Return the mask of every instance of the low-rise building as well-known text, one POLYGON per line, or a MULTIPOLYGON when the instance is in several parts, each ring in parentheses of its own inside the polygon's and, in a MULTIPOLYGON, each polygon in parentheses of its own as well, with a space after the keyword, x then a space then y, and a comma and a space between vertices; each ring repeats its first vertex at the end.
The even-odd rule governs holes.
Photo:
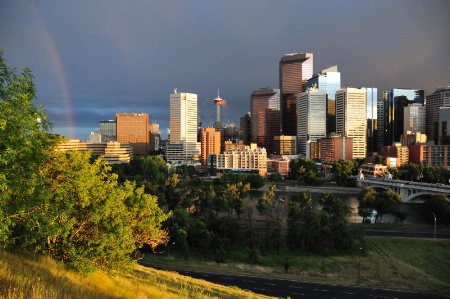
POLYGON ((74 151, 87 152, 91 152, 91 157, 97 157, 102 156, 105 161, 109 164, 114 164, 129 163, 133 156, 133 150, 129 143, 109 142, 95 143, 87 142, 83 142, 79 140, 73 139, 67 142, 59 144, 56 149, 63 152, 74 151))
POLYGON ((216 155, 217 159, 216 163, 217 167, 217 176, 221 176, 225 172, 229 171, 242 173, 247 174, 251 174, 256 173, 264 177, 266 176, 267 172, 267 153, 265 148, 259 148, 254 142, 249 146, 244 146, 243 148, 239 148, 235 150, 230 150, 226 151, 222 154, 216 155))

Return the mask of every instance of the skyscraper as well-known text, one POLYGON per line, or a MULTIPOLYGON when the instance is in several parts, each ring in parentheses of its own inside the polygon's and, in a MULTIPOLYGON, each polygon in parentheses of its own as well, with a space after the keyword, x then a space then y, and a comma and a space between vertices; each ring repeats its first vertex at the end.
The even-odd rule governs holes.
POLYGON ((366 150, 367 148, 366 144, 367 124, 367 104, 366 91, 361 89, 353 88, 344 88, 336 93, 336 133, 353 139, 353 159, 366 157, 366 150))
POLYGON ((298 95, 298 118, 297 122, 298 126, 297 131, 297 141, 298 153, 303 155, 309 159, 311 158, 310 151, 310 143, 317 143, 319 139, 326 137, 326 117, 327 95, 325 91, 321 91, 314 87, 310 87, 307 91, 303 92, 298 95))
POLYGON ((148 115, 147 113, 116 113, 116 131, 117 141, 121 143, 129 143, 133 149, 134 156, 144 156, 148 155, 149 150, 148 115))
POLYGON ((320 91, 326 92, 327 96, 327 105, 326 109, 327 113, 327 134, 335 133, 336 129, 335 98, 336 93, 341 87, 341 76, 336 65, 323 70, 313 75, 306 83, 306 88, 316 87, 320 91))
POLYGON ((279 126, 280 122, 279 116, 280 110, 280 89, 273 89, 266 88, 253 91, 251 98, 251 143, 257 143, 258 147, 264 147, 269 154, 273 153, 274 149, 274 136, 278 136, 280 132, 279 126))
POLYGON ((426 109, 425 105, 418 103, 413 103, 408 105, 408 106, 404 108, 404 117, 403 134, 409 131, 413 134, 419 132, 425 135, 426 131, 426 109))
POLYGON ((281 131, 283 135, 293 136, 297 136, 297 108, 296 106, 298 93, 305 91, 306 81, 313 76, 313 53, 304 53, 298 54, 289 54, 285 55, 281 58, 279 63, 280 97, 281 123, 281 131))
POLYGON ((240 118, 240 123, 239 136, 239 140, 242 140, 245 145, 249 145, 250 144, 251 136, 251 118, 250 113, 248 113, 241 117, 240 118))
POLYGON ((198 160, 200 153, 200 144, 197 140, 197 119, 198 115, 197 110, 197 95, 190 93, 178 93, 176 89, 173 94, 170 95, 170 144, 183 144, 183 152, 184 160, 198 160))
POLYGON ((371 87, 362 87, 359 89, 366 90, 367 112, 367 151, 371 153, 378 151, 378 144, 377 146, 378 137, 377 139, 378 129, 377 113, 378 97, 377 88, 371 87))
POLYGON ((382 143, 377 146, 390 146, 394 142, 400 142, 400 136, 404 131, 403 124, 404 126, 404 108, 412 103, 417 103, 424 104, 424 90, 406 89, 391 89, 383 92, 383 107, 382 111, 378 111, 378 115, 383 114, 383 116, 378 120, 382 119, 384 123, 380 127, 383 131, 379 130, 379 134, 383 134, 382 143))
POLYGON ((450 86, 446 86, 448 87, 437 88, 434 93, 426 97, 426 113, 427 117, 426 122, 426 132, 428 140, 433 140, 437 145, 438 141, 438 137, 439 109, 441 107, 450 107, 450 86))

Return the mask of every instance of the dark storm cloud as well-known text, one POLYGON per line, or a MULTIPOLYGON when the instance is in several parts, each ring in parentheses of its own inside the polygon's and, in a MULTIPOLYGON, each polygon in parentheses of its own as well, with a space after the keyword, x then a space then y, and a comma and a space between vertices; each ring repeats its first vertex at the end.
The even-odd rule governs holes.
POLYGON ((450 85, 450 22, 448 18, 450 2, 446 1, 354 1, 80 1, 39 1, 33 2, 3 1, 0 7, 0 46, 9 65, 19 68, 29 66, 33 72, 38 93, 38 103, 47 106, 48 118, 55 124, 55 131, 82 139, 98 127, 100 120, 114 119, 116 112, 148 112, 151 122, 158 122, 164 135, 169 122, 169 95, 175 87, 181 92, 198 93, 199 114, 203 123, 209 125, 215 121, 215 108, 212 103, 220 88, 220 95, 227 103, 221 112, 222 122, 239 124, 239 118, 251 109, 249 99, 253 90, 262 87, 278 88, 278 62, 281 56, 288 53, 312 52, 314 56, 314 73, 334 64, 339 66, 343 86, 358 86, 379 87, 379 97, 383 90, 398 87, 424 89, 428 95, 438 87, 450 85))

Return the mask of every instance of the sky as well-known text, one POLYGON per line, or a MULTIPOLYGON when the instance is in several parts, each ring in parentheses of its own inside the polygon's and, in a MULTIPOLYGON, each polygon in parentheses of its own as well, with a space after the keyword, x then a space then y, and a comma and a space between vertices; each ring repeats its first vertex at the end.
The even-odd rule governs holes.
POLYGON ((87 140, 90 132, 98 130, 100 121, 114 119, 116 113, 149 113, 150 123, 159 123, 162 137, 166 138, 169 125, 169 96, 175 90, 197 94, 199 115, 204 127, 211 126, 217 116, 213 102, 219 91, 226 104, 221 111, 221 122, 226 125, 234 124, 239 128, 239 118, 250 111, 250 95, 258 88, 279 88, 279 60, 283 55, 291 53, 314 53, 314 73, 336 64, 341 73, 341 87, 376 87, 380 98, 384 89, 401 88, 423 89, 428 96, 439 87, 450 86, 450 0, 350 0, 296 1, 240 0, 214 1, 208 0, 184 1, 168 0, 162 1, 136 0, 130 1, 108 0, 27 1, 1 0, 0 5, 0 47, 7 64, 20 70, 28 66, 33 74, 37 92, 36 105, 44 105, 49 121, 53 123, 53 131, 66 137, 87 140))

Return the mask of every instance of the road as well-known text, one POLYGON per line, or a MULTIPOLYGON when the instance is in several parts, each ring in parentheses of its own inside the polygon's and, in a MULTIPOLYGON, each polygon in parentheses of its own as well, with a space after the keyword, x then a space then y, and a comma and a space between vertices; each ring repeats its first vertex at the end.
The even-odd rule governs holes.
POLYGON ((358 299, 371 298, 396 299, 431 299, 450 298, 432 294, 409 292, 385 289, 363 288, 351 286, 333 285, 321 284, 317 283, 265 278, 250 276, 246 276, 199 272, 193 271, 175 270, 180 274, 227 286, 235 286, 241 289, 252 291, 254 293, 275 297, 288 298, 315 298, 358 299))

